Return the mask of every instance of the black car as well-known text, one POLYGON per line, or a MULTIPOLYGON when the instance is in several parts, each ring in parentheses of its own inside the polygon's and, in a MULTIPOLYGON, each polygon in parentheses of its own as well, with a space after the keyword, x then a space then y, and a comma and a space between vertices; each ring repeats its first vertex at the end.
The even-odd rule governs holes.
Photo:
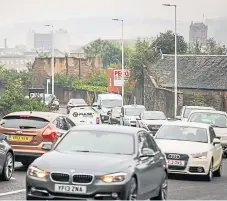
POLYGON ((152 198, 160 200, 167 199, 167 187, 168 189, 166 159, 154 140, 144 129, 119 126, 119 127, 108 125, 82 125, 73 128, 63 136, 63 137, 52 149, 50 143, 43 147, 50 151, 34 161, 28 169, 26 180, 26 192, 27 200, 34 199, 59 199, 77 199, 81 200, 98 199, 128 200, 137 199, 143 200, 152 198))
POLYGON ((9 181, 11 179, 14 169, 14 153, 12 149, 8 143, 6 141, 6 135, 2 134, 0 134, 0 180, 7 181, 9 181))

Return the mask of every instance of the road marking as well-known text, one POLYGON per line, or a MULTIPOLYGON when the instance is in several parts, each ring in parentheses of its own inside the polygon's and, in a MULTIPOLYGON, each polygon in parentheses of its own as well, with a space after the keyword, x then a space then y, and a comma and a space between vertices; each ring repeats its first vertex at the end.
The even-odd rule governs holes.
POLYGON ((13 177, 11 177, 11 180, 15 180, 15 178, 13 177))
POLYGON ((0 193, 0 197, 9 195, 16 194, 23 192, 27 191, 25 190, 27 189, 22 189, 20 190, 12 191, 4 193, 0 193))

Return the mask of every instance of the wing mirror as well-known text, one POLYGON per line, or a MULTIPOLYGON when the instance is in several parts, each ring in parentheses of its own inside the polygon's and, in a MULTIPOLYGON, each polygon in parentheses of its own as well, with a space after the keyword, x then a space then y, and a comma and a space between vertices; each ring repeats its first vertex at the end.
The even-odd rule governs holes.
POLYGON ((44 145, 43 143, 42 149, 48 151, 52 150, 53 146, 53 143, 45 143, 44 145))
POLYGON ((6 140, 7 138, 8 137, 4 134, 0 133, 0 141, 6 140))
POLYGON ((154 157, 155 155, 153 150, 148 148, 143 148, 141 153, 140 157, 154 157))
POLYGON ((213 141, 213 145, 220 144, 221 143, 219 139, 218 138, 214 138, 213 141))
POLYGON ((108 110, 107 115, 110 115, 111 113, 111 111, 109 111, 108 110))
POLYGON ((141 120, 141 117, 137 117, 136 120, 141 120))

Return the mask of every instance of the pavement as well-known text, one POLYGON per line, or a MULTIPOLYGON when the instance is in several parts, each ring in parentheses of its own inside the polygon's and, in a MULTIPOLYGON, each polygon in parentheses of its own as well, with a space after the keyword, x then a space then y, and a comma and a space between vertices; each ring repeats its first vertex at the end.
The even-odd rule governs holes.
MULTIPOLYGON (((227 200, 227 195, 226 191, 227 187, 227 159, 224 159, 223 164, 223 174, 221 178, 214 177, 212 181, 210 182, 203 181, 197 176, 192 177, 175 175, 169 177, 169 181, 168 198, 170 200, 227 200)), ((16 163, 15 171, 11 180, 7 182, 0 182, 0 200, 25 200, 25 188, 26 168, 21 165, 20 163, 16 163)), ((61 113, 66 114, 66 107, 62 106, 58 112, 61 113)))

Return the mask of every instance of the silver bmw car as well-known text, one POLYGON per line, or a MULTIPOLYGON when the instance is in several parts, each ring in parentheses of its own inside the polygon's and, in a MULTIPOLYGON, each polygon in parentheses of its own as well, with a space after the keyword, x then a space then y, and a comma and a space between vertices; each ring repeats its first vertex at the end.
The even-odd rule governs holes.
POLYGON ((33 162, 28 168, 26 180, 26 194, 27 200, 36 199, 34 200, 43 199, 49 200, 54 199, 77 199, 81 200, 106 199, 130 200, 135 199, 147 199, 154 198, 163 200, 167 198, 167 189, 168 185, 167 178, 167 167, 165 157, 158 147, 153 138, 146 130, 139 128, 104 125, 82 125, 73 128, 63 136, 61 140, 51 149, 51 145, 46 144, 43 148, 51 150, 33 162))

